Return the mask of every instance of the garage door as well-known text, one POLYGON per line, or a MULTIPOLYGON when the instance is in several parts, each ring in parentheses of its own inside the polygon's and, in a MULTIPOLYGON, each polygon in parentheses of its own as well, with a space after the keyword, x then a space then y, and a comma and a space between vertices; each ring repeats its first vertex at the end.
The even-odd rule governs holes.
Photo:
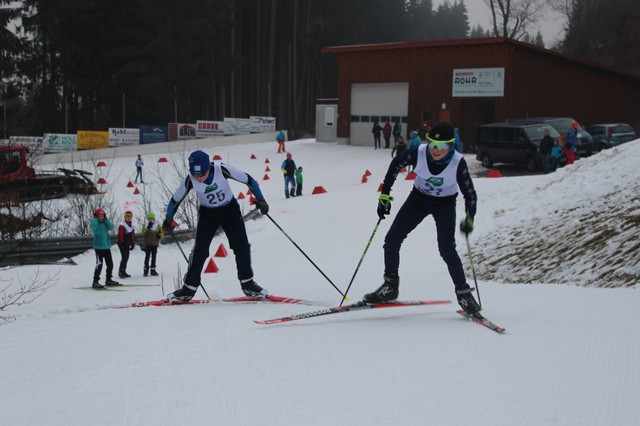
MULTIPOLYGON (((373 147, 373 136, 371 132, 374 123, 377 119, 382 127, 387 120, 392 126, 396 121, 400 121, 403 135, 406 140, 407 127, 409 83, 401 83, 359 84, 352 84, 351 101, 350 134, 350 145, 373 147)), ((393 137, 390 145, 393 146, 393 137)), ((382 137, 382 144, 384 147, 384 141, 382 137)))

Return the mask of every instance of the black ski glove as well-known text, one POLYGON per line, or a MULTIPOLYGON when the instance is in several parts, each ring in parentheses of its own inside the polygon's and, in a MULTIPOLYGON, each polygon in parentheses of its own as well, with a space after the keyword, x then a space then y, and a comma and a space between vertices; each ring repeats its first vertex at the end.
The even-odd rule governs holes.
POLYGON ((255 201, 256 206, 262 215, 264 215, 268 214, 269 210, 269 207, 267 202, 263 199, 255 201))
POLYGON ((466 218, 461 221, 460 224, 460 231, 466 235, 467 235, 473 232, 474 226, 474 221, 472 217, 467 213, 466 218))
POLYGON ((385 219, 385 216, 390 214, 391 208, 391 202, 394 200, 392 196, 382 193, 378 200, 377 213, 380 219, 385 219))

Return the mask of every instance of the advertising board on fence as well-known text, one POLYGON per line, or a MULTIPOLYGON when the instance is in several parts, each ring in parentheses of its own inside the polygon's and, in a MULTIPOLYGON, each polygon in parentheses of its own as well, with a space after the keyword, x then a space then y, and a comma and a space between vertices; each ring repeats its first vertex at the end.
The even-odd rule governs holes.
POLYGON ((178 135, 178 140, 182 140, 195 139, 196 137, 196 132, 197 124, 191 123, 177 123, 178 135))
POLYGON ((251 132, 250 127, 250 119, 238 118, 228 118, 224 117, 224 125, 225 135, 249 134, 251 132))
POLYGON ((109 128, 109 146, 112 147, 124 146, 137 145, 140 143, 140 129, 122 128, 109 128))
POLYGON ((42 145, 45 153, 77 151, 77 135, 73 134, 45 134, 43 140, 42 145))
POLYGON ((453 97, 504 97, 504 91, 505 68, 480 68, 476 69, 453 69, 452 94, 453 97))
POLYGON ((276 121, 275 117, 250 116, 250 131, 254 133, 259 133, 276 132, 276 121))
POLYGON ((31 153, 35 153, 42 150, 42 145, 43 137, 21 136, 10 136, 7 141, 7 145, 14 146, 22 146, 26 148, 31 153))
POLYGON ((196 138, 202 138, 216 136, 224 136, 224 122, 214 121, 198 120, 196 123, 196 138))
POLYGON ((141 125, 140 128, 140 143, 142 144, 162 142, 168 142, 168 126, 141 125))
POLYGON ((77 150, 101 149, 109 147, 109 133, 106 131, 97 131, 77 130, 77 150))

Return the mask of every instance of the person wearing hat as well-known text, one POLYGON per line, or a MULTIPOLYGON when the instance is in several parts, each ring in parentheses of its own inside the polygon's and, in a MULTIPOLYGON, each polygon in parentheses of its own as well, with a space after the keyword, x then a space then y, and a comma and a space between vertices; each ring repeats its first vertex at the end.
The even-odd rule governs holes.
POLYGON ((113 265, 113 261, 111 253, 111 240, 109 232, 114 229, 114 225, 106 216, 105 210, 101 208, 97 208, 94 213, 94 217, 89 224, 93 234, 93 247, 95 251, 96 261, 93 279, 92 288, 97 289, 104 289, 104 286, 99 283, 99 281, 103 265, 106 264, 106 277, 105 286, 117 286, 121 284, 112 279, 113 265))
POLYGON ((150 211, 147 215, 147 224, 142 229, 142 234, 144 238, 144 248, 145 254, 143 275, 146 276, 150 275, 157 276, 158 274, 156 270, 156 259, 158 247, 160 242, 163 237, 163 229, 156 221, 156 214, 150 211))
POLYGON ((580 127, 579 123, 577 121, 573 121, 567 133, 566 137, 564 141, 564 148, 565 154, 567 158, 567 165, 573 164, 576 158, 576 154, 577 148, 579 142, 578 135, 578 131, 580 127))
POLYGON ((127 264, 129 259, 130 251, 134 249, 135 245, 135 229, 132 221, 133 213, 130 211, 125 211, 124 220, 120 221, 118 231, 118 240, 117 244, 121 254, 121 261, 119 267, 119 278, 128 278, 131 276, 126 272, 127 264))
POLYGON ((276 141, 278 144, 278 153, 282 153, 286 152, 285 149, 285 144, 286 138, 283 130, 281 130, 277 133, 276 137, 276 141))
POLYGON ((292 159, 291 153, 286 153, 286 160, 284 160, 281 166, 281 170, 283 174, 284 180, 284 185, 285 197, 289 198, 290 196, 295 197, 296 184, 295 175, 297 168, 295 163, 292 159))
POLYGON ((390 214, 393 198, 389 195, 399 171, 411 164, 417 176, 414 182, 412 191, 398 212, 385 238, 384 245, 384 283, 375 291, 364 296, 363 301, 370 304, 382 303, 397 299, 399 292, 399 276, 400 248, 406 238, 428 215, 432 215, 435 221, 439 253, 447 265, 455 290, 459 304, 468 315, 479 313, 480 307, 471 293, 471 289, 466 280, 461 260, 456 250, 455 238, 456 218, 456 200, 459 187, 465 199, 466 218, 460 223, 460 230, 467 235, 473 230, 473 223, 476 212, 477 196, 464 157, 454 149, 455 136, 453 126, 445 121, 432 126, 427 136, 427 143, 406 151, 392 160, 385 176, 377 208, 378 218, 383 219, 390 214))
MULTIPOLYGON (((407 149, 411 150, 410 149, 419 147, 422 143, 422 141, 419 136, 417 131, 413 129, 410 133, 410 138, 407 144, 407 149)), ((406 169, 410 172, 411 172, 411 166, 406 169)))
POLYGON ((244 294, 251 297, 266 297, 268 292, 257 284, 253 278, 250 247, 243 218, 238 203, 228 182, 229 179, 245 184, 250 188, 256 200, 255 205, 262 215, 268 214, 269 207, 256 180, 248 174, 232 166, 218 161, 210 162, 209 156, 200 149, 191 153, 189 157, 189 175, 185 177, 169 202, 163 228, 173 233, 173 218, 180 204, 192 189, 196 193, 199 205, 199 212, 194 246, 190 255, 188 268, 184 278, 184 286, 166 296, 169 302, 184 302, 192 299, 201 283, 201 273, 205 262, 209 256, 209 248, 216 231, 220 226, 224 231, 235 256, 238 277, 244 294))
POLYGON ((136 172, 136 176, 134 182, 135 183, 137 183, 139 177, 140 183, 144 184, 144 182, 142 178, 142 168, 144 164, 143 159, 142 161, 141 155, 138 155, 136 161, 135 160, 136 172))

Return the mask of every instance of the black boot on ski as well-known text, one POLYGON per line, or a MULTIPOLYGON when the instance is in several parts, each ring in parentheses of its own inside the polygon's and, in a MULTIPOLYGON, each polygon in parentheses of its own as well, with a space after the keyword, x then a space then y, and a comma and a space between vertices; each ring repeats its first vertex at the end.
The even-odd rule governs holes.
POLYGON ((131 275, 127 274, 126 271, 119 271, 119 275, 117 276, 122 279, 131 277, 131 275))
POLYGON ((157 273, 155 268, 151 268, 150 271, 150 275, 153 276, 158 276, 159 274, 157 273))
POLYGON ((193 287, 185 284, 183 287, 173 292, 168 294, 166 298, 168 302, 174 303, 187 302, 191 300, 194 296, 198 287, 193 287))
POLYGON ((479 313, 481 309, 480 305, 476 301, 471 292, 473 291, 469 288, 461 290, 456 290, 457 299, 459 304, 465 313, 470 316, 473 316, 479 313))
POLYGON ((93 280, 92 287, 94 289, 104 289, 105 287, 98 282, 100 281, 95 280, 94 282, 93 280))
POLYGON ((111 278, 107 278, 106 282, 105 280, 105 285, 108 287, 116 286, 120 286, 121 285, 120 283, 116 281, 111 278))
POLYGON ((363 298, 363 301, 368 304, 378 304, 396 300, 399 294, 399 278, 397 274, 384 274, 384 283, 374 292, 366 294, 363 298))
POLYGON ((246 296, 251 297, 258 297, 265 298, 268 294, 267 290, 261 287, 252 279, 245 282, 241 282, 241 286, 243 291, 246 296))
POLYGON ((144 269, 143 276, 145 276, 145 277, 149 275, 149 269, 145 267, 144 269))

